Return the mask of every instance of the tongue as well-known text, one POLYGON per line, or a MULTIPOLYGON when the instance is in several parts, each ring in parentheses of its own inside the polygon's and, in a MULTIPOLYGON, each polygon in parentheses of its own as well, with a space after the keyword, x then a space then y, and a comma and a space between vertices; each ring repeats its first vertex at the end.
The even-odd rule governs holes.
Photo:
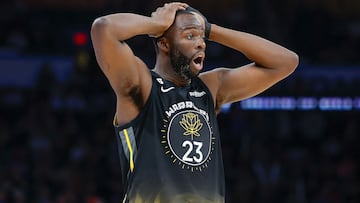
POLYGON ((201 64, 202 63, 195 63, 193 60, 192 62, 192 66, 198 71, 200 71, 202 67, 201 64))

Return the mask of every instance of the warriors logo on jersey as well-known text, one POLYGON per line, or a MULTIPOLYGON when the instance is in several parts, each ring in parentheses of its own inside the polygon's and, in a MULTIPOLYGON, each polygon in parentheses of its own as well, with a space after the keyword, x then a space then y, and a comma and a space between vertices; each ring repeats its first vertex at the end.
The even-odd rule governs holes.
POLYGON ((211 159, 210 155, 213 149, 214 139, 212 135, 212 131, 208 120, 208 116, 193 105, 189 105, 195 107, 191 109, 186 109, 178 108, 180 111, 173 114, 170 118, 164 119, 164 127, 161 131, 163 135, 162 143, 165 144, 165 154, 168 154, 174 164, 178 164, 181 168, 193 171, 201 171, 208 166, 206 165, 211 159))

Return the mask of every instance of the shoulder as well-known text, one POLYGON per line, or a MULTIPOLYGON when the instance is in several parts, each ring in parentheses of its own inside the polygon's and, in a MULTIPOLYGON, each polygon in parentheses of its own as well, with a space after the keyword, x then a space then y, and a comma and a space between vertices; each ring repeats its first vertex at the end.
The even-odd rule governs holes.
POLYGON ((219 98, 219 93, 220 87, 222 83, 224 73, 225 73, 230 69, 226 68, 217 68, 209 71, 204 72, 199 75, 199 77, 207 87, 209 90, 212 96, 214 103, 215 109, 219 109, 221 104, 222 104, 221 100, 223 99, 219 98))
POLYGON ((221 83, 221 79, 223 74, 226 70, 226 68, 217 68, 212 70, 204 72, 199 75, 199 77, 204 83, 208 88, 213 95, 213 96, 216 95, 217 92, 221 83))

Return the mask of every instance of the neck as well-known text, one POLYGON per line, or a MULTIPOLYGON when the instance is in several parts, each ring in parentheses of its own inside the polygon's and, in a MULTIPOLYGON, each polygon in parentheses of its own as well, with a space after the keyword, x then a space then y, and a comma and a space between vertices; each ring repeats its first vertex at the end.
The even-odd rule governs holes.
POLYGON ((152 70, 154 71, 162 77, 167 80, 170 81, 180 87, 188 85, 191 81, 190 79, 188 80, 184 79, 175 72, 173 67, 171 66, 170 62, 166 63, 161 63, 161 60, 157 60, 155 66, 156 67, 152 70))

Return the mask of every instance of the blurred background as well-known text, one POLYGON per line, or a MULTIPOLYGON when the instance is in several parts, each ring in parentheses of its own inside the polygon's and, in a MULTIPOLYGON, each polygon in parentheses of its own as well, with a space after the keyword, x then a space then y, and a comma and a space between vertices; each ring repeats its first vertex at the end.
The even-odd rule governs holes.
MULTIPOLYGON (((241 102, 225 105, 218 117, 221 132, 226 175, 227 203, 360 203, 359 152, 360 140, 360 0, 228 0, 216 1, 188 0, 189 4, 203 12, 210 22, 259 35, 292 49, 300 55, 300 65, 294 74, 257 96, 241 102)), ((122 201, 123 188, 121 184, 120 168, 112 123, 115 109, 115 96, 95 60, 89 35, 91 23, 96 17, 116 12, 133 12, 148 15, 157 7, 162 5, 165 1, 115 0, 14 0, 0 2, 0 203, 36 202, 41 203, 117 203, 122 201)), ((207 46, 206 69, 222 66, 234 67, 248 63, 244 56, 210 41, 207 46)), ((151 41, 144 35, 128 41, 135 51, 151 68, 154 64, 155 53, 151 41)))

